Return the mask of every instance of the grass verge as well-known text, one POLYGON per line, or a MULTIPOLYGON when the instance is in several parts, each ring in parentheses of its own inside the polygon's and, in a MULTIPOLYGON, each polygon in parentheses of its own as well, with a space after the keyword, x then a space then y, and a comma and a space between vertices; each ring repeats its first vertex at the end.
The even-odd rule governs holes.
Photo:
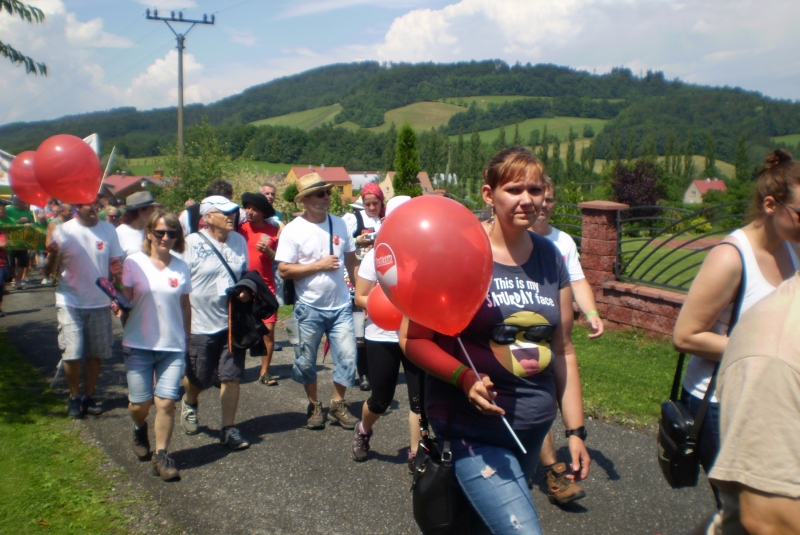
POLYGON ((127 533, 126 520, 116 504, 110 500, 111 481, 101 472, 100 465, 103 454, 82 442, 67 420, 63 401, 47 388, 40 374, 16 352, 4 332, 0 330, 0 474, 0 533, 26 534, 30 533, 87 534, 108 534, 127 533))

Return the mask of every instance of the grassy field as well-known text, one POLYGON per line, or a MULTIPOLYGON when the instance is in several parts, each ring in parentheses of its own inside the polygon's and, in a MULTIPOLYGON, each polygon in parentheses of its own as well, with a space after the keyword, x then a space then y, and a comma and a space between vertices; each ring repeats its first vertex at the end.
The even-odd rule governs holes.
MULTIPOLYGON (((487 109, 489 104, 499 104, 532 98, 552 101, 553 97, 542 97, 499 95, 480 95, 482 96, 461 97, 457 97, 441 99, 441 101, 464 107, 469 107, 474 100, 478 108, 487 109)), ((624 99, 608 99, 609 102, 619 102, 624 99)), ((593 99, 598 101, 603 99, 593 99)))
POLYGON ((772 138, 773 142, 778 143, 784 143, 788 145, 795 145, 800 144, 800 134, 789 134, 791 135, 777 136, 772 138))
MULTIPOLYGON (((574 117, 554 117, 552 118, 543 118, 529 119, 519 123, 519 130, 522 141, 527 144, 531 132, 536 129, 543 133, 544 126, 547 125, 548 135, 557 135, 562 141, 567 138, 570 127, 581 138, 584 126, 588 124, 594 129, 595 133, 599 133, 607 121, 600 119, 590 119, 574 117)), ((497 139, 499 128, 478 132, 483 143, 492 143, 497 139)), ((507 143, 512 143, 515 125, 505 125, 507 143)), ((566 151, 566 143, 563 143, 561 153, 563 157, 566 151)), ((457 140, 457 136, 449 136, 452 141, 457 140)), ((465 133, 467 139, 470 133, 465 133)))
MULTIPOLYGON (((631 264, 624 270, 626 275, 661 283, 666 283, 676 286, 686 281, 694 278, 699 270, 699 265, 707 255, 707 251, 691 255, 693 251, 689 249, 674 249, 666 246, 657 248, 657 244, 646 246, 634 259, 631 254, 645 245, 645 241, 623 241, 622 245, 623 261, 631 260, 631 264), (677 263, 655 278, 663 269, 673 262, 677 263), (671 276, 681 273, 671 280, 671 276)), ((681 239, 693 239, 693 235, 684 235, 681 239)), ((683 287, 688 290, 689 282, 683 287)), ((723 238, 725 233, 718 236, 723 238)))
POLYGON ((248 123, 255 126, 276 125, 294 127, 308 131, 320 126, 325 123, 332 122, 336 115, 343 109, 339 103, 328 106, 315 108, 303 111, 256 121, 248 123))
MULTIPOLYGON (((276 163, 248 160, 241 161, 235 161, 228 164, 235 170, 242 170, 249 169, 264 174, 268 174, 287 173, 293 164, 276 163)), ((129 167, 134 175, 151 176, 154 169, 162 165, 163 158, 157 157, 149 157, 145 158, 134 158, 128 160, 129 167)))
POLYGON ((407 121, 418 133, 432 128, 437 128, 442 125, 446 125, 452 116, 465 110, 464 108, 451 104, 440 102, 420 102, 388 111, 384 114, 385 122, 383 125, 368 129, 377 132, 383 132, 388 130, 393 121, 398 128, 407 121))
POLYGON ((0 331, 0 474, 0 533, 17 534, 53 533, 82 535, 89 534, 126 533, 127 522, 120 510, 120 506, 109 499, 113 480, 101 472, 100 463, 104 457, 101 452, 84 444, 66 416, 64 401, 48 390, 37 370, 25 361, 10 344, 4 332, 0 331))

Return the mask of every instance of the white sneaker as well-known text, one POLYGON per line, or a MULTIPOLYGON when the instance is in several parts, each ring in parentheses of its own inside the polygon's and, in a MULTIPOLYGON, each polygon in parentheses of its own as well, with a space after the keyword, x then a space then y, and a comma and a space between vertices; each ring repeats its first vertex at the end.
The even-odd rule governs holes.
POLYGON ((45 286, 49 286, 51 283, 50 279, 46 277, 41 280, 41 285, 45 286))

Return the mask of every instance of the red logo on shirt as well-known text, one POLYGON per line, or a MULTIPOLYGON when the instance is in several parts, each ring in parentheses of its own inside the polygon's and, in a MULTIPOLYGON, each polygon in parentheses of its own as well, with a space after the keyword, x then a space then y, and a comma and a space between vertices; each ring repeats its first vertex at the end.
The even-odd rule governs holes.
POLYGON ((97 241, 96 244, 97 249, 101 251, 104 249, 104 242, 100 241, 97 241))
POLYGON ((388 296, 391 298, 391 294, 397 285, 398 281, 398 276, 396 256, 390 246, 385 243, 379 243, 375 250, 375 265, 378 281, 388 296))
POLYGON ((168 281, 171 287, 173 288, 177 288, 178 286, 178 280, 175 278, 169 278, 168 281))
POLYGON ((332 241, 333 245, 338 246, 340 243, 340 238, 337 234, 332 237, 332 241))

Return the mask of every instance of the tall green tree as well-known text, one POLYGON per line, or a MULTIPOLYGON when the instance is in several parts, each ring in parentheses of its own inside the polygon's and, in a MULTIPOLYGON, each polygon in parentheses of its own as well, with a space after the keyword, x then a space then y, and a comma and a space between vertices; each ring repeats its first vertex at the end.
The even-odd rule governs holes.
POLYGON ((529 141, 528 143, 532 150, 535 150, 539 143, 540 137, 540 131, 537 129, 535 129, 530 132, 529 141))
POLYGON ((515 146, 521 146, 522 144, 519 131, 519 123, 515 124, 515 128, 513 140, 512 145, 515 146))
POLYGON ((576 162, 576 155, 575 142, 576 136, 570 126, 568 137, 568 143, 565 161, 565 177, 567 182, 571 182, 575 181, 577 177, 576 162))
POLYGON ((484 161, 483 160, 481 138, 476 128, 471 135, 470 146, 470 163, 469 167, 470 171, 470 177, 479 179, 482 178, 482 173, 484 161))
POLYGON ((694 152, 694 148, 691 137, 691 132, 688 135, 683 157, 683 175, 685 179, 690 180, 694 179, 695 167, 693 158, 694 152))
POLYGON ((547 171, 549 175, 555 183, 559 183, 563 178, 563 170, 560 152, 560 146, 561 144, 558 136, 552 136, 554 137, 551 157, 548 163, 547 171))
POLYGON ((750 166, 746 139, 743 133, 738 137, 738 140, 735 151, 735 158, 734 162, 735 166, 735 177, 737 181, 743 182, 751 180, 752 176, 752 172, 750 166))
POLYGON ((591 180, 594 175, 594 169, 597 151, 596 146, 596 140, 592 139, 589 145, 582 150, 581 157, 581 163, 584 175, 587 180, 591 180))
POLYGON ((498 133, 498 136, 493 145, 495 149, 500 150, 507 147, 505 128, 504 126, 500 126, 498 133))
POLYGON ((397 131, 395 123, 392 122, 387 133, 388 138, 387 139, 384 151, 384 168, 388 171, 394 170, 394 164, 397 142, 397 131))
MULTIPOLYGON (((4 10, 11 15, 19 15, 20 18, 30 23, 41 23, 45 18, 43 11, 37 7, 23 3, 18 0, 0 0, 0 13, 4 10)), ((10 45, 0 40, 0 55, 8 59, 13 63, 19 65, 24 65, 27 73, 47 75, 47 69, 44 63, 38 62, 18 51, 10 45)))
POLYGON ((657 146, 655 138, 653 135, 650 135, 643 141, 644 149, 642 152, 642 159, 649 162, 655 163, 658 157, 657 146))
POLYGON ((547 130, 547 124, 545 124, 543 128, 542 142, 537 153, 538 158, 547 168, 549 161, 549 142, 547 130))
POLYGON ((713 133, 709 132, 706 142, 705 151, 705 167, 703 171, 703 177, 713 178, 717 176, 716 163, 716 144, 714 138, 713 133))
POLYGON ((398 140, 395 161, 395 165, 396 173, 393 180, 394 195, 407 195, 413 197, 418 196, 422 194, 422 189, 416 178, 420 171, 420 166, 419 155, 416 143, 416 135, 414 131, 408 123, 403 125, 398 133, 398 140))
POLYGON ((454 154, 452 171, 459 180, 466 177, 465 159, 466 160, 465 146, 463 134, 459 133, 455 149, 454 154))
POLYGON ((440 146, 440 140, 435 128, 431 127, 428 139, 426 155, 425 169, 429 174, 432 177, 441 172, 440 159, 441 161, 440 146))

